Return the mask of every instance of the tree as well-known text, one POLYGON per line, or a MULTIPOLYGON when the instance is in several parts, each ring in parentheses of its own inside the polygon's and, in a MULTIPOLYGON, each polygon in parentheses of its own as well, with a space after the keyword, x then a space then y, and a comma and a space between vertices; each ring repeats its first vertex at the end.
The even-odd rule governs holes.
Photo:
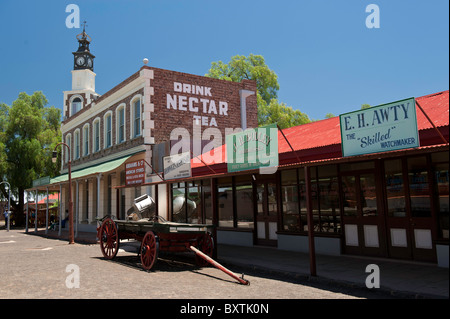
POLYGON ((281 129, 308 123, 311 121, 307 115, 298 110, 294 110, 292 107, 288 106, 284 103, 279 103, 277 99, 272 99, 268 105, 264 100, 258 100, 258 122, 260 126, 268 125, 276 122, 281 129))
MULTIPOLYGON (((55 176, 58 172, 57 168, 51 161, 51 153, 56 144, 61 140, 60 123, 61 114, 59 109, 52 107, 45 107, 48 102, 43 92, 37 91, 30 96, 22 91, 10 107, 3 103, 0 108, 0 127, 1 131, 0 140, 0 148, 4 147, 4 157, 1 158, 0 171, 1 176, 10 183, 11 189, 19 203, 12 203, 18 212, 22 212, 24 203, 24 190, 31 187, 34 179, 45 176, 55 176)), ((16 223, 23 224, 23 214, 16 214, 16 223)))
POLYGON ((239 82, 244 79, 255 80, 257 85, 258 122, 259 126, 276 123, 282 128, 298 125, 311 122, 307 115, 283 103, 278 102, 277 97, 277 93, 279 89, 278 78, 275 72, 270 69, 266 64, 263 56, 251 54, 248 57, 237 55, 231 58, 230 62, 226 64, 221 61, 216 62, 212 62, 210 70, 205 76, 230 81, 239 82))
POLYGON ((371 105, 367 104, 362 104, 361 106, 361 110, 366 109, 372 107, 371 105))
POLYGON ((239 82, 245 79, 252 80, 256 80, 258 93, 265 102, 269 104, 272 99, 277 98, 277 92, 279 89, 278 78, 274 71, 270 70, 266 64, 263 56, 250 54, 248 57, 237 55, 232 57, 230 62, 226 64, 221 61, 217 62, 212 62, 210 71, 204 76, 213 78, 226 80, 230 81, 239 82))

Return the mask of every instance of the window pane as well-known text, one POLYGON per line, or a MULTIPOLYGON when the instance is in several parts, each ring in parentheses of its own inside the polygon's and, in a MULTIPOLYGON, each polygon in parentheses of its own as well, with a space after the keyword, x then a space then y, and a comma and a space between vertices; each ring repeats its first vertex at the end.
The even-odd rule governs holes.
POLYGON ((172 220, 175 222, 179 222, 183 223, 187 222, 186 217, 186 207, 185 188, 177 188, 172 186, 172 220))
POLYGON ((272 183, 268 183, 267 186, 267 190, 268 210, 268 215, 276 216, 277 214, 278 209, 277 208, 276 189, 276 184, 272 183))
POLYGON ((408 158, 408 176, 410 193, 411 213, 412 217, 431 217, 431 202, 429 185, 428 180, 428 175, 426 163, 426 157, 417 157, 413 158, 408 158))
POLYGON ((378 216, 377 205, 376 189, 375 182, 375 178, 373 174, 368 174, 366 175, 361 175, 360 178, 361 199, 362 215, 365 216, 378 216))
POLYGON ((232 184, 222 184, 218 183, 218 217, 219 221, 218 222, 220 227, 233 227, 233 199, 232 184))
POLYGON ((213 224, 213 216, 212 205, 211 190, 210 181, 208 180, 203 180, 202 183, 202 190, 204 194, 204 201, 205 219, 204 223, 209 224, 213 224))
POLYGON ((356 189, 355 176, 342 176, 342 185, 344 205, 344 212, 343 212, 345 216, 356 216, 357 214, 357 206, 356 189))
POLYGON ((297 170, 295 169, 293 170, 289 170, 281 171, 281 175, 282 185, 293 185, 297 184, 297 170))
POLYGON ((401 160, 391 160, 385 161, 385 170, 386 174, 385 178, 386 182, 386 191, 388 207, 388 216, 393 217, 406 217, 406 204, 404 186, 402 172, 402 165, 401 160))
POLYGON ((434 176, 434 182, 438 191, 435 192, 436 200, 438 207, 437 209, 438 215, 439 231, 440 229, 439 237, 447 239, 449 238, 449 168, 448 170, 449 162, 445 163, 434 164, 433 170, 434 176))
POLYGON ((111 116, 108 116, 106 119, 106 147, 110 147, 112 143, 111 136, 112 138, 111 129, 112 124, 111 121, 111 116))
MULTIPOLYGON (((340 216, 339 199, 338 184, 338 180, 337 175, 336 177, 322 178, 320 179, 318 184, 319 188, 319 197, 320 219, 320 231, 325 232, 340 232, 340 216)), ((320 170, 319 173, 320 176, 320 170)))
POLYGON ((95 141, 95 151, 99 151, 100 147, 100 124, 98 120, 94 125, 95 141))
POLYGON ((201 198, 200 187, 198 186, 193 186, 195 187, 190 187, 186 190, 188 190, 187 213, 187 222, 190 223, 200 223, 202 222, 201 211, 201 198))
POLYGON ((140 122, 141 115, 140 104, 140 100, 138 100, 134 105, 134 117, 135 115, 134 122, 134 136, 137 136, 141 134, 140 122))
POLYGON ((237 206, 236 204, 237 212, 237 228, 249 228, 253 229, 254 225, 253 210, 253 191, 252 184, 237 184, 236 187, 236 196, 237 206))
POLYGON ((123 108, 119 110, 119 130, 118 135, 119 143, 124 141, 125 132, 124 131, 124 112, 124 108, 123 108))
POLYGON ((291 186, 282 186, 281 191, 281 195, 283 214, 283 229, 291 231, 300 231, 300 225, 299 221, 300 217, 298 198, 298 188, 295 184, 291 186))

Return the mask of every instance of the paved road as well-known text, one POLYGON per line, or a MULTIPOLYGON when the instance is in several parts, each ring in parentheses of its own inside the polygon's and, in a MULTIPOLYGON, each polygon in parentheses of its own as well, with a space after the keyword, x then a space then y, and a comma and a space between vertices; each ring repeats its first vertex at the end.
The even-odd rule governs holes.
MULTIPOLYGON (((0 231, 0 298, 23 298, 27 299, 56 298, 108 299, 112 298, 127 299, 140 298, 163 299, 337 299, 370 298, 391 298, 366 290, 360 291, 343 287, 332 287, 322 283, 296 282, 295 278, 270 277, 260 273, 245 274, 245 278, 251 281, 251 286, 244 286, 237 283, 233 279, 216 268, 195 266, 194 256, 190 254, 162 255, 151 272, 143 271, 136 253, 121 250, 113 262, 103 259, 98 245, 84 245, 78 244, 70 245, 65 241, 24 234, 23 230, 0 231), (67 288, 75 283, 77 269, 79 269, 79 288, 67 288)), ((131 246, 121 246, 131 251, 131 246)), ((240 269, 231 269, 237 272, 240 269)))

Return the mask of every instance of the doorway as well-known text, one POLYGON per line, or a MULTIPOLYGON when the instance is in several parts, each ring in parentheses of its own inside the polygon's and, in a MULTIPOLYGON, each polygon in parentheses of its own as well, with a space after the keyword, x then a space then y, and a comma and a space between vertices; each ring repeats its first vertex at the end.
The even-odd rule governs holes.
POLYGON ((380 207, 382 206, 380 199, 379 188, 379 182, 376 177, 375 170, 362 170, 342 173, 341 178, 343 198, 344 248, 344 253, 353 254, 375 256, 385 256, 386 254, 384 235, 383 218, 380 207))
POLYGON ((435 246, 432 241, 435 237, 436 227, 434 212, 432 208, 431 191, 433 182, 429 164, 426 163, 431 160, 426 156, 419 156, 390 160, 386 160, 384 164, 385 176, 386 208, 386 219, 389 255, 394 258, 409 259, 421 261, 436 262, 436 255, 435 246))
POLYGON ((278 214, 277 191, 277 185, 275 179, 272 180, 258 181, 256 183, 256 245, 277 246, 277 236, 278 214))

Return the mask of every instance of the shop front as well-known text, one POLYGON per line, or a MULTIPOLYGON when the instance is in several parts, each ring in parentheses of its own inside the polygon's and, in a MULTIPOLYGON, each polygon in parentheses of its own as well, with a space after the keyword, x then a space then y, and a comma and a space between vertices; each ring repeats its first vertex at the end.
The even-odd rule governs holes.
MULTIPOLYGON (((420 261, 444 264, 448 256, 449 187, 448 180, 449 154, 448 144, 440 140, 435 128, 427 128, 420 113, 417 120, 421 146, 412 148, 343 157, 339 152, 339 146, 330 141, 314 148, 302 148, 302 142, 310 136, 309 147, 323 128, 322 134, 329 134, 326 128, 337 131, 331 119, 283 130, 294 151, 287 148, 285 136, 278 134, 280 162, 274 174, 263 174, 257 169, 229 172, 225 160, 212 165, 192 164, 192 178, 166 182, 170 185, 169 214, 172 221, 193 222, 198 221, 215 224, 217 228, 217 242, 222 243, 249 246, 259 245, 276 247, 285 250, 308 252, 308 206, 312 212, 312 224, 316 252, 320 254, 372 256, 420 261), (182 207, 181 213, 173 209, 181 196, 192 204, 182 207), (307 169, 309 180, 304 177, 307 169)), ((447 124, 438 128, 448 141, 448 118, 447 124)), ((444 115, 449 104, 442 106, 444 115)), ((421 98, 421 104, 429 105, 421 98)), ((444 100, 448 91, 442 93, 444 100)))

